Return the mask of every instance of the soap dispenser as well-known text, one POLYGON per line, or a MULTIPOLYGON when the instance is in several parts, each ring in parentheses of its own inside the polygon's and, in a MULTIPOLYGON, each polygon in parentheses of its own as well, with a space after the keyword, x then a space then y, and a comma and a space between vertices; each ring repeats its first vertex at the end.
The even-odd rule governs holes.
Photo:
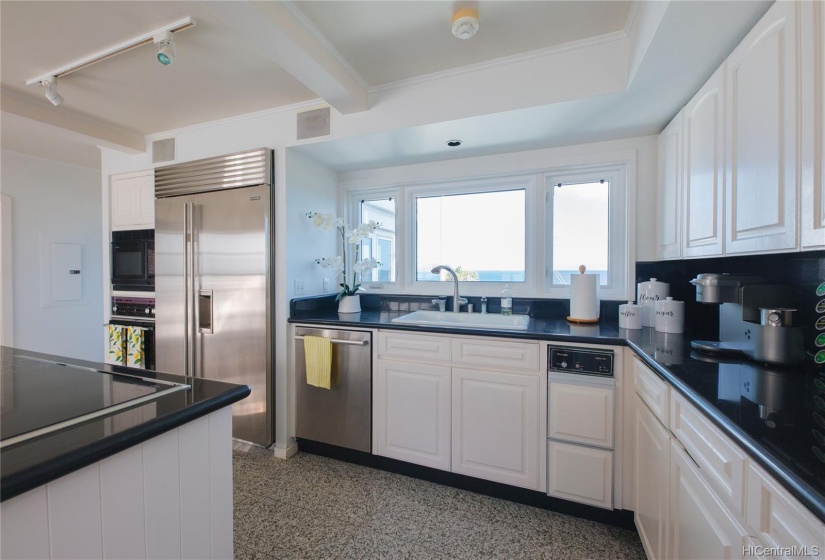
POLYGON ((501 311, 500 311, 502 315, 512 315, 512 294, 509 288, 509 285, 505 285, 504 289, 501 293, 501 311))

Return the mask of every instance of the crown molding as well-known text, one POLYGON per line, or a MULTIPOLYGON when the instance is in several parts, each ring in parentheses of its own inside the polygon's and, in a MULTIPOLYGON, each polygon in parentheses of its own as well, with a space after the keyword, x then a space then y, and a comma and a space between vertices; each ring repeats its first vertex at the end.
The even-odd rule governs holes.
POLYGON ((610 33, 535 50, 441 71, 378 85, 369 88, 370 95, 435 81, 441 80, 449 77, 476 72, 567 52, 620 41, 627 39, 627 33, 623 30, 610 33))

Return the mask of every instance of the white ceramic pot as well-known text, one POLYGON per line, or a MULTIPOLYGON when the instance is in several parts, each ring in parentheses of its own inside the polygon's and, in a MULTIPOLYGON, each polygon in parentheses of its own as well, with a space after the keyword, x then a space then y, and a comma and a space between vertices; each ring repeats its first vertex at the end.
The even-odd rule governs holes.
POLYGON ((642 329, 642 306, 634 304, 632 301, 619 306, 619 328, 628 329, 642 329))
POLYGON ((357 313, 361 312, 360 295, 356 294, 351 296, 344 296, 339 300, 339 304, 338 313, 357 313))
POLYGON ((669 294, 669 284, 663 282, 659 282, 656 278, 651 278, 651 281, 638 283, 637 288, 637 303, 642 306, 642 325, 645 327, 653 327, 655 322, 655 303, 666 298, 669 294))
POLYGON ((678 301, 674 301, 672 297, 668 297, 664 300, 660 300, 655 303, 655 330, 659 332, 679 334, 683 333, 684 329, 684 302, 678 301))

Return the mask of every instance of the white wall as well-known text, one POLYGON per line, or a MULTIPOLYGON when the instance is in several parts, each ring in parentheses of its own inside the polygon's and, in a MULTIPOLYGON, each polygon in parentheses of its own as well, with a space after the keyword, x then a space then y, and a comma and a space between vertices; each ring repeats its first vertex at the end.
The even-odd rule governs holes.
MULTIPOLYGON (((337 230, 322 230, 314 226, 305 214, 310 211, 337 215, 337 178, 336 173, 306 156, 286 149, 286 228, 289 236, 286 248, 286 292, 287 301, 297 296, 294 292, 295 280, 303 280, 305 297, 324 293, 322 279, 326 275, 313 259, 337 255, 338 239, 337 230)), ((330 291, 337 291, 337 279, 330 277, 330 291)))
POLYGON ((103 316, 102 301, 99 296, 103 289, 101 215, 100 171, 33 157, 2 149, 0 153, 2 192, 12 198, 12 233, 13 329, 14 345, 19 348, 83 359, 102 361, 102 334, 103 316), (41 247, 50 242, 78 243, 82 245, 82 299, 78 304, 47 306, 41 305, 41 247))

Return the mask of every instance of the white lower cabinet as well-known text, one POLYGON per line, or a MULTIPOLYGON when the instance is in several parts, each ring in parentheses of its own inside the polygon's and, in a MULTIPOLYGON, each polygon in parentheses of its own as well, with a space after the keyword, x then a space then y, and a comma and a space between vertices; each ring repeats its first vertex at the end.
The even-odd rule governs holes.
POLYGON ((658 420, 640 398, 636 396, 634 433, 635 431, 635 507, 634 520, 648 558, 654 560, 666 558, 665 548, 670 466, 670 433, 658 420))
POLYGON ((756 535, 765 547, 782 550, 789 553, 774 555, 778 558, 790 558, 818 556, 825 551, 825 526, 812 515, 758 466, 751 464, 748 471, 748 481, 746 521, 755 531, 756 535))
POLYGON ((538 342, 492 340, 481 337, 448 337, 387 331, 378 333, 379 346, 373 380, 373 450, 375 454, 429 467, 539 491, 543 481, 540 473, 545 440, 540 416, 543 387, 540 374, 538 342))
POLYGON ((450 368, 445 366, 378 360, 374 378, 374 453, 412 463, 450 471, 450 368))
POLYGON ((548 460, 548 495, 555 497, 613 510, 613 451, 549 440, 547 446, 548 460))
POLYGON ((752 542, 743 526, 716 496, 707 483, 703 480, 698 468, 677 441, 671 440, 671 463, 667 542, 668 553, 664 556, 671 559, 710 560, 727 560, 737 558, 744 558, 748 547, 752 542))
POLYGON ((452 472, 537 490, 539 484, 539 399, 540 393, 538 376, 453 368, 452 373, 452 472))

